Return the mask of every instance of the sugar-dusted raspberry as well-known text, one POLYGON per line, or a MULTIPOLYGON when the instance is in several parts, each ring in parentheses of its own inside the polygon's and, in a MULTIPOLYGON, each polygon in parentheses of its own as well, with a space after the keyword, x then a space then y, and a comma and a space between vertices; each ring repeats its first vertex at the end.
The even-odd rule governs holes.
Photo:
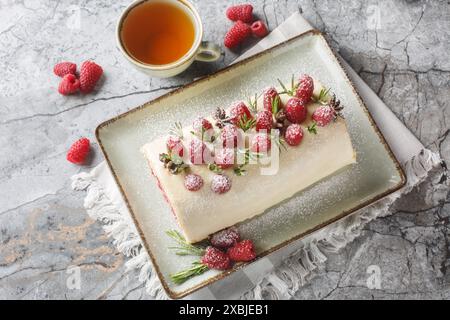
POLYGON ((226 124, 223 128, 220 134, 221 139, 223 143, 223 147, 229 148, 233 148, 237 146, 238 142, 239 132, 238 128, 234 125, 230 124, 226 124))
POLYGON ((271 138, 269 134, 260 133, 253 136, 251 143, 250 149, 252 152, 259 153, 267 153, 271 148, 271 138))
POLYGON ((230 268, 231 264, 230 259, 227 254, 216 248, 210 246, 206 248, 205 253, 201 259, 201 263, 211 269, 222 270, 226 270, 230 268))
POLYGON ((303 130, 299 124, 290 124, 286 130, 285 135, 285 141, 291 146, 296 146, 300 144, 303 138, 303 130))
POLYGON ((307 110, 303 100, 295 97, 294 97, 290 99, 289 99, 285 107, 285 112, 287 120, 291 122, 292 123, 300 123, 306 120, 307 114, 307 110))
POLYGON ((299 82, 298 87, 296 91, 296 97, 304 101, 305 104, 309 103, 311 100, 313 94, 314 88, 314 82, 312 78, 308 75, 301 75, 299 79, 299 82))
POLYGON ((167 148, 170 153, 178 155, 179 157, 183 157, 184 153, 184 149, 183 144, 181 138, 177 136, 172 135, 168 137, 168 139, 166 143, 167 148))
POLYGON ((228 248, 233 246, 240 240, 240 236, 238 231, 236 227, 231 227, 218 232, 217 232, 210 237, 210 241, 213 246, 220 248, 228 248))
POLYGON ((212 124, 206 119, 202 117, 198 117, 198 118, 194 120, 192 127, 194 132, 200 134, 203 132, 205 132, 213 128, 212 124))
POLYGON ((244 102, 235 102, 230 109, 230 112, 231 122, 236 125, 237 124, 242 120, 248 120, 253 118, 252 114, 247 106, 244 102))
POLYGON ((271 112, 267 110, 263 110, 263 111, 258 112, 256 116, 256 131, 260 131, 265 130, 267 134, 268 133, 269 133, 272 128, 273 124, 273 116, 271 112))
POLYGON ((218 174, 213 177, 211 184, 211 190, 218 194, 223 194, 227 192, 231 189, 232 183, 231 179, 226 175, 224 174, 218 174))
POLYGON ((197 191, 201 189, 204 183, 202 177, 196 174, 189 174, 185 176, 185 179, 184 184, 187 190, 192 191, 197 191))
POLYGON ((335 113, 334 109, 329 106, 322 106, 317 109, 313 112, 312 119, 316 122, 318 126, 322 127, 327 126, 334 118, 335 120, 335 113))
POLYGON ((189 146, 189 150, 190 160, 192 164, 196 165, 200 164, 204 164, 205 162, 204 155, 205 157, 205 151, 207 147, 205 143, 201 140, 197 138, 193 138, 190 142, 189 146))
MULTIPOLYGON (((279 104, 280 104, 280 97, 277 91, 274 87, 270 87, 266 89, 265 89, 263 93, 263 109, 272 113, 273 111, 273 104, 276 99, 277 99, 279 104)), ((278 109, 281 109, 281 105, 278 105, 278 109)))
POLYGON ((216 151, 215 156, 215 164, 221 168, 222 169, 226 169, 230 168, 234 165, 235 155, 235 150, 231 148, 221 148, 216 151))
POLYGON ((229 257, 232 261, 239 262, 247 262, 252 260, 256 258, 256 255, 253 242, 250 240, 243 240, 227 250, 227 253, 229 257))

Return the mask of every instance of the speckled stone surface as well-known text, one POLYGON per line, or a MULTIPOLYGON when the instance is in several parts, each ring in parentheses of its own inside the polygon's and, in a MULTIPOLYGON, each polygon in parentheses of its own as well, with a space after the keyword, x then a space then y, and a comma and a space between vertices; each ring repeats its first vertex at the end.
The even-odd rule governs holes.
MULTIPOLYGON (((208 74, 228 64, 249 46, 242 46, 235 52, 226 51, 218 62, 211 64, 197 63, 181 76, 164 80, 152 79, 131 68, 116 48, 114 34, 117 17, 129 1, 72 1, 0 0, 0 131, 0 299, 148 299, 134 272, 125 272, 124 258, 105 235, 100 225, 87 217, 83 208, 83 193, 71 191, 69 176, 94 166, 102 160, 97 144, 93 144, 94 154, 90 165, 77 168, 64 160, 69 145, 81 135, 94 139, 94 129, 98 123, 191 81, 193 78, 208 74), (56 91, 58 80, 51 71, 55 61, 69 60, 79 63, 87 59, 95 59, 105 68, 105 77, 97 91, 85 96, 61 97, 56 91), (79 265, 81 280, 79 290, 70 285, 70 269, 79 265)), ((301 10, 307 19, 326 34, 331 43, 426 146, 439 153, 447 163, 450 159, 450 6, 449 1, 321 1, 301 0, 285 1, 253 0, 256 12, 272 29, 297 10, 301 10)), ((360 237, 338 254, 332 256, 314 279, 295 295, 300 299, 373 298, 382 299, 425 298, 450 299, 449 244, 450 198, 435 205, 428 205, 423 199, 434 192, 425 183, 403 199, 393 210, 394 214, 368 224, 360 237), (368 289, 367 284, 367 267, 379 266, 381 281, 379 289, 368 289)), ((229 24, 224 17, 225 8, 232 2, 196 0, 196 4, 204 21, 205 39, 220 42, 229 24)))

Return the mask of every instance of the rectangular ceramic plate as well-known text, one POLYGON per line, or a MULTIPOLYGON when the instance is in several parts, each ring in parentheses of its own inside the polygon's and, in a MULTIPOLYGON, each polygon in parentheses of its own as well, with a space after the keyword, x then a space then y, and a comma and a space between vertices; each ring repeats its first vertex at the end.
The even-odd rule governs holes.
POLYGON ((318 183, 288 200, 268 210, 264 214, 243 223, 239 227, 243 237, 253 240, 260 258, 387 195, 402 187, 406 183, 404 174, 345 73, 322 35, 317 31, 310 31, 264 52, 172 92, 101 124, 96 131, 97 138, 107 161, 119 186, 164 288, 172 298, 181 298, 200 288, 226 276, 235 270, 224 272, 211 271, 193 278, 181 285, 174 285, 170 280, 169 275, 188 267, 194 258, 177 256, 166 248, 174 243, 165 234, 165 230, 178 229, 170 209, 150 172, 145 159, 139 150, 142 145, 166 133, 174 122, 181 121, 183 125, 189 125, 196 116, 211 114, 217 106, 225 107, 236 100, 248 97, 270 85, 276 85, 278 77, 288 84, 292 74, 306 73, 332 89, 345 107, 344 112, 357 158, 357 163, 318 183))

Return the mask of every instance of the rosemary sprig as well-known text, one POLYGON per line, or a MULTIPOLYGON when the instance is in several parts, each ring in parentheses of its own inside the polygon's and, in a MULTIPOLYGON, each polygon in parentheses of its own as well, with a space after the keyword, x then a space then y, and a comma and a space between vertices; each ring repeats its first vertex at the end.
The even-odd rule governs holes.
POLYGON ((159 160, 163 163, 165 168, 166 168, 171 172, 169 173, 175 174, 175 175, 180 173, 187 169, 189 166, 183 162, 182 158, 175 154, 171 153, 169 154, 165 153, 161 153, 160 155, 159 153, 159 160))
POLYGON ((312 134, 317 134, 317 123, 315 122, 313 122, 313 124, 307 127, 308 132, 312 134))
POLYGON ((169 132, 172 135, 177 136, 181 139, 183 139, 183 128, 181 123, 179 122, 175 122, 170 129, 169 132))
POLYGON ((173 246, 168 248, 171 249, 176 250, 175 253, 182 256, 189 255, 202 256, 204 253, 204 249, 193 245, 189 244, 185 239, 178 231, 174 230, 168 230, 170 231, 166 231, 166 234, 177 242, 177 246, 173 246))
POLYGON ((279 137, 279 135, 277 140, 275 136, 272 136, 273 140, 275 140, 275 142, 278 147, 280 151, 281 154, 282 150, 283 148, 286 152, 288 150, 286 144, 285 140, 281 137, 279 137))
POLYGON ((248 99, 248 103, 250 110, 253 113, 251 114, 256 114, 258 112, 257 107, 258 94, 255 94, 254 98, 250 98, 248 99))
POLYGON ((249 148, 244 148, 246 149, 238 149, 237 152, 241 154, 244 154, 244 161, 245 159, 244 165, 250 164, 249 163, 249 161, 258 159, 264 155, 261 153, 251 151, 249 148))
POLYGON ((247 149, 238 149, 237 152, 241 154, 244 154, 244 164, 238 165, 233 168, 233 172, 238 176, 244 176, 247 174, 247 170, 245 168, 250 162, 250 160, 255 160, 263 156, 263 155, 264 154, 251 151, 249 148, 245 148, 247 149))
POLYGON ((188 280, 189 279, 194 276, 199 275, 207 271, 208 267, 202 264, 201 262, 197 261, 198 262, 193 262, 190 268, 174 274, 170 275, 171 280, 176 284, 181 284, 188 280))
MULTIPOLYGON (((206 132, 207 134, 207 129, 206 131, 202 126, 201 131, 202 132, 196 132, 192 130, 190 132, 192 135, 198 137, 200 140, 209 142, 213 143, 216 139, 217 138, 217 134, 214 130, 213 133, 210 135, 208 134, 206 137, 208 139, 205 139, 205 134, 206 132)), ((208 132, 209 133, 209 130, 208 132)))
POLYGON ((298 88, 298 85, 300 84, 295 84, 295 80, 294 75, 292 75, 291 82, 291 87, 292 88, 288 89, 287 88, 280 79, 277 79, 281 86, 283 90, 283 91, 278 94, 286 94, 290 96, 294 96, 298 88))
POLYGON ((314 102, 319 103, 322 105, 327 105, 329 96, 330 88, 326 89, 327 88, 322 88, 318 96, 313 95, 312 99, 314 102))
POLYGON ((278 95, 277 97, 275 97, 272 101, 272 113, 273 115, 277 115, 279 111, 280 108, 279 107, 281 103, 280 98, 278 95))
POLYGON ((208 167, 209 170, 215 173, 219 174, 223 173, 223 170, 216 164, 209 164, 208 167))
POLYGON ((256 121, 255 118, 248 118, 246 114, 244 114, 240 119, 238 123, 238 127, 242 129, 245 133, 246 132, 251 129, 256 125, 256 121))
POLYGON ((247 174, 247 170, 245 168, 244 170, 245 166, 246 165, 241 165, 234 167, 233 172, 238 176, 245 176, 247 174))

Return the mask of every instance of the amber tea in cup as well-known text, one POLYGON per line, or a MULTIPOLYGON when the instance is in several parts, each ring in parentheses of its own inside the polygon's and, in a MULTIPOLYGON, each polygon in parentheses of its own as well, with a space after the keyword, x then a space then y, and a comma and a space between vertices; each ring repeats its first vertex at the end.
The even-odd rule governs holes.
POLYGON ((150 1, 148 2, 143 2, 136 6, 128 13, 123 22, 121 33, 123 43, 127 51, 136 59, 143 63, 153 65, 163 65, 171 63, 180 59, 191 49, 195 39, 195 28, 193 19, 187 10, 180 4, 175 1, 150 1))
POLYGON ((221 48, 216 44, 203 40, 203 28, 200 15, 189 0, 135 0, 124 10, 119 19, 116 31, 116 38, 119 49, 130 63, 139 70, 151 76, 162 78, 172 77, 185 71, 194 61, 213 62, 221 58, 221 48))

